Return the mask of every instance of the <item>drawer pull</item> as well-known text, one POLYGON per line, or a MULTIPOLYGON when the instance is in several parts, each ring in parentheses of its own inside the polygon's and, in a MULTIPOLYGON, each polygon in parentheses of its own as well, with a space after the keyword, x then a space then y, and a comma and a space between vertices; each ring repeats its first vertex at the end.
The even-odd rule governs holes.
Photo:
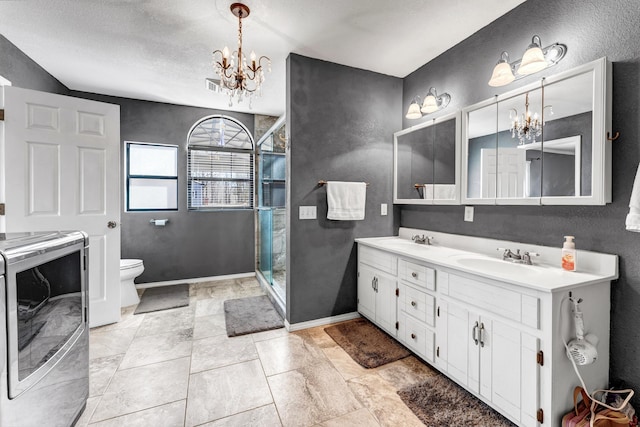
POLYGON ((418 274, 416 272, 412 272, 411 274, 413 278, 417 278, 418 274))
POLYGON ((416 338, 416 336, 413 332, 411 335, 411 338, 415 340, 416 338))
POLYGON ((411 306, 415 307, 417 304, 415 301, 411 301, 411 306))

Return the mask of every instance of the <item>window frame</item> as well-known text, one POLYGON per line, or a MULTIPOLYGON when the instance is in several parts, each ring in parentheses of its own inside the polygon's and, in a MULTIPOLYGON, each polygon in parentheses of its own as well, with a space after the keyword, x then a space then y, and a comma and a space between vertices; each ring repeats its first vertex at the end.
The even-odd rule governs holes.
POLYGON ((132 141, 125 141, 125 212, 146 212, 179 211, 179 197, 180 183, 178 169, 178 159, 180 147, 175 144, 167 144, 132 141), (174 180, 176 183, 176 199, 175 208, 130 208, 130 179, 169 180, 174 180), (175 164, 176 175, 174 176, 130 174, 130 168, 131 162, 130 149, 131 145, 138 145, 175 148, 175 164))
POLYGON ((227 211, 239 210, 240 211, 251 211, 255 209, 256 203, 255 177, 256 145, 252 134, 246 126, 239 120, 230 116, 217 114, 204 117, 197 121, 190 129, 187 138, 187 163, 186 167, 187 195, 187 210, 190 212, 204 212, 227 211), (192 151, 209 152, 249 154, 249 174, 250 178, 246 179, 240 178, 192 178, 191 173, 191 155, 192 151), (196 207, 192 206, 192 194, 191 183, 196 181, 225 182, 245 182, 249 183, 249 206, 244 207, 236 206, 210 206, 196 207), (203 123, 213 119, 224 119, 232 122, 245 132, 251 145, 251 149, 241 148, 231 148, 224 146, 219 146, 200 144, 190 144, 191 136, 195 129, 203 123))

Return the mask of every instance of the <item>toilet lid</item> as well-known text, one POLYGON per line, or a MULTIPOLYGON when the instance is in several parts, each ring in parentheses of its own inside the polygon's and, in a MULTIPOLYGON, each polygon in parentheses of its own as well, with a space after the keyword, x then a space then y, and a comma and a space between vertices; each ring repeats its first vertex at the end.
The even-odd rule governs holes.
POLYGON ((143 261, 139 259, 121 259, 120 262, 120 269, 125 269, 134 268, 142 265, 143 261))

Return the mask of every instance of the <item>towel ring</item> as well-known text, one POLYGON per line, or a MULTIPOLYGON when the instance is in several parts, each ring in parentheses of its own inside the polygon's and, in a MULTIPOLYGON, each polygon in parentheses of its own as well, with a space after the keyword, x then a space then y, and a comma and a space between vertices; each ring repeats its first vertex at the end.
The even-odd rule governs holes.
POLYGON ((606 133, 607 140, 612 141, 614 141, 618 139, 620 135, 619 132, 615 132, 615 135, 611 137, 609 132, 606 133))

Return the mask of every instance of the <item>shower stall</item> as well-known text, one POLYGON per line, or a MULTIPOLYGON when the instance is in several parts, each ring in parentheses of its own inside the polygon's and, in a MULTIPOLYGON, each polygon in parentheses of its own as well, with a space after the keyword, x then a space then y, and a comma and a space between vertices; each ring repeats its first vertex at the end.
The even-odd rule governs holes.
POLYGON ((283 115, 258 142, 256 146, 258 183, 257 188, 258 193, 257 216, 257 269, 258 277, 263 279, 272 289, 274 295, 284 310, 286 302, 286 214, 285 203, 286 163, 285 150, 286 140, 285 121, 283 115))

